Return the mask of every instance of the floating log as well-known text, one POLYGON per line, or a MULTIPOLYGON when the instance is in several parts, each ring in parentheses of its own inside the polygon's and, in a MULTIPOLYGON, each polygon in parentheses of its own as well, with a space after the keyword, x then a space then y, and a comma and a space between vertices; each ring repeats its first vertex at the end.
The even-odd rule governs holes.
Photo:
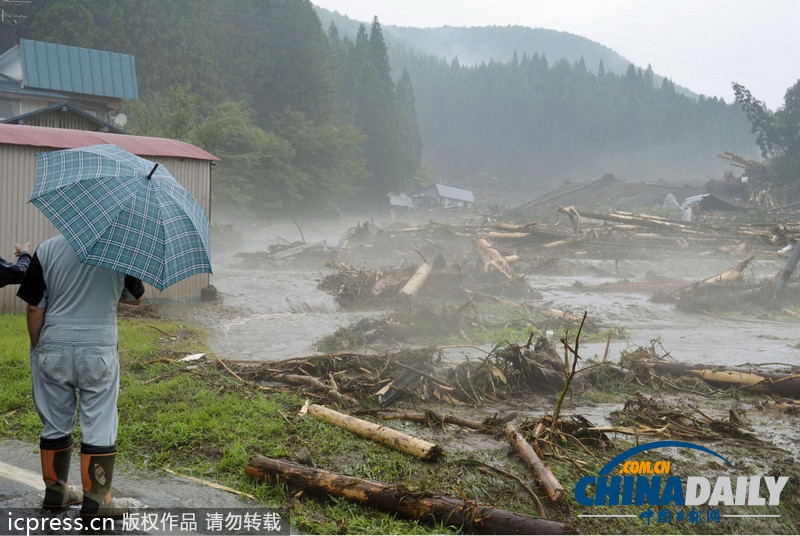
POLYGON ((254 456, 247 463, 246 474, 256 479, 269 480, 275 476, 283 477, 290 487, 313 493, 337 496, 388 512, 397 513, 408 518, 443 523, 457 527, 464 532, 482 534, 578 534, 574 525, 537 518, 471 502, 423 492, 413 492, 401 486, 394 486, 303 465, 297 463, 260 456, 254 456))
POLYGON ((551 500, 555 502, 566 498, 566 493, 552 472, 540 459, 533 448, 515 428, 510 423, 506 425, 505 432, 507 437, 516 451, 541 482, 551 500))
POLYGON ((426 460, 435 460, 443 454, 443 449, 439 445, 422 440, 396 430, 335 411, 317 404, 311 404, 306 408, 309 414, 361 436, 381 443, 398 450, 426 460))

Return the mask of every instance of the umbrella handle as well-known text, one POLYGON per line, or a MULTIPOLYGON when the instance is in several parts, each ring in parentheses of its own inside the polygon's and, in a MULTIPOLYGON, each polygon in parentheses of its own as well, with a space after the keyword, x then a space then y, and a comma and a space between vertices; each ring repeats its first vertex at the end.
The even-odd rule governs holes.
POLYGON ((149 180, 151 179, 153 174, 159 165, 160 164, 156 163, 148 175, 147 178, 149 180))

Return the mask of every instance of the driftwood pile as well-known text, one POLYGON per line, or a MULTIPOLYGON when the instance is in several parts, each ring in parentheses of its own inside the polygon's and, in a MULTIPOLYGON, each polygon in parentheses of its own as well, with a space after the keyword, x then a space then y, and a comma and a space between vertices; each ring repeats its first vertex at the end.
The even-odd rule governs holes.
POLYGON ((649 348, 639 348, 632 352, 623 352, 620 363, 623 371, 629 371, 641 382, 650 384, 657 381, 664 383, 665 378, 680 378, 700 381, 716 389, 739 389, 754 393, 759 393, 800 400, 800 369, 793 367, 787 372, 779 372, 772 370, 767 370, 762 366, 754 366, 734 368, 722 366, 698 365, 678 362, 658 356, 653 345, 649 348))
MULTIPOLYGON (((450 414, 438 414, 431 410, 419 412, 389 407, 402 400, 415 401, 434 399, 454 408, 466 404, 475 405, 529 392, 551 398, 559 390, 566 395, 574 378, 589 377, 596 388, 603 389, 604 376, 611 390, 621 383, 653 384, 670 376, 672 385, 687 377, 717 387, 738 384, 738 388, 785 396, 795 388, 794 397, 800 400, 800 374, 767 373, 759 370, 711 369, 675 363, 655 353, 655 345, 623 354, 619 363, 584 363, 584 371, 569 373, 568 365, 578 363, 578 334, 573 345, 563 342, 566 350, 574 350, 574 360, 561 358, 545 337, 522 346, 509 344, 497 346, 485 359, 452 367, 443 365, 441 353, 435 349, 406 350, 397 354, 373 355, 351 354, 321 355, 257 364, 242 364, 233 375, 263 389, 273 389, 275 385, 289 385, 316 403, 307 402, 300 415, 321 420, 429 463, 439 463, 446 454, 442 446, 401 431, 386 423, 400 419, 426 425, 432 429, 453 426, 507 440, 514 452, 529 469, 550 504, 560 503, 568 494, 545 462, 547 457, 568 458, 577 469, 586 463, 571 457, 563 446, 572 442, 584 450, 611 447, 610 434, 698 440, 712 440, 731 437, 759 441, 741 413, 731 408, 728 420, 716 419, 691 404, 673 405, 637 392, 609 416, 612 426, 597 426, 580 414, 559 418, 544 411, 541 418, 513 424, 517 414, 497 415, 480 422, 450 414), (349 414, 329 407, 329 403, 350 409, 349 414), (359 416, 379 417, 377 423, 359 416), (605 377, 600 371, 611 371, 605 377)), ((547 520, 546 505, 522 477, 485 465, 477 469, 512 477, 539 504, 539 518, 478 504, 465 497, 454 498, 341 474, 284 460, 253 456, 249 461, 245 472, 256 479, 285 481, 293 495, 322 494, 338 496, 413 519, 446 521, 468 533, 577 533, 573 525, 547 520)))
POLYGON ((524 347, 514 344, 497 345, 483 360, 468 360, 454 366, 443 366, 441 351, 435 348, 411 349, 384 355, 368 355, 353 353, 326 354, 242 367, 237 373, 242 379, 263 385, 273 382, 302 386, 306 395, 321 401, 345 397, 349 399, 371 399, 385 408, 403 399, 417 401, 436 399, 455 405, 476 404, 519 396, 521 393, 551 395, 562 390, 565 381, 563 359, 559 358, 548 341, 541 337, 532 349, 530 340, 524 347))
POLYGON ((714 418, 689 403, 686 407, 669 405, 637 392, 634 397, 628 399, 625 403, 623 409, 611 413, 610 418, 615 425, 614 431, 640 436, 655 436, 663 438, 674 438, 694 440, 700 439, 711 440, 727 437, 743 438, 756 440, 753 432, 739 413, 732 409, 730 411, 730 419, 726 421, 714 418))
MULTIPOLYGON (((388 426, 359 418, 359 413, 376 416, 386 421, 401 419, 443 427, 452 425, 498 437, 505 436, 522 461, 528 466, 551 502, 562 502, 566 497, 566 492, 543 460, 536 444, 538 438, 509 424, 515 415, 497 416, 478 422, 450 415, 438 415, 431 411, 416 413, 387 407, 403 399, 424 399, 432 397, 456 407, 474 401, 479 391, 488 399, 505 391, 524 390, 551 393, 553 380, 558 381, 558 373, 550 368, 564 365, 554 357, 547 341, 542 338, 534 349, 509 345, 475 366, 475 380, 460 366, 454 369, 440 366, 441 356, 434 350, 407 350, 394 355, 374 356, 351 354, 313 356, 257 365, 242 365, 233 373, 241 380, 267 389, 276 383, 300 387, 305 396, 323 402, 332 402, 360 408, 353 414, 342 413, 323 404, 307 402, 300 414, 318 419, 422 460, 437 463, 444 454, 442 447, 388 426), (479 383, 486 373, 497 382, 490 394, 488 387, 479 383), (526 436, 534 438, 531 444, 526 436)), ((282 460, 255 456, 248 462, 247 473, 256 478, 268 480, 279 477, 298 491, 340 496, 408 517, 448 522, 466 532, 483 533, 528 533, 561 534, 577 533, 573 525, 547 520, 545 508, 541 501, 519 476, 501 472, 518 481, 537 500, 541 517, 533 517, 478 504, 463 497, 459 499, 435 495, 313 468, 282 460)))
MULTIPOLYGON (((340 260, 327 263, 339 272, 323 279, 319 287, 331 292, 345 308, 402 302, 419 298, 456 299, 480 293, 516 300, 537 298, 537 292, 525 280, 532 275, 559 274, 563 269, 558 257, 572 256, 621 259, 663 255, 674 249, 696 256, 712 254, 738 256, 740 260, 725 272, 710 275, 703 281, 682 281, 648 273, 645 281, 602 284, 586 290, 652 292, 654 300, 674 302, 679 309, 694 312, 731 310, 752 303, 768 308, 786 308, 786 303, 776 299, 775 278, 759 281, 745 281, 744 270, 756 258, 779 258, 779 250, 791 248, 797 243, 800 224, 790 223, 757 224, 692 222, 675 221, 660 217, 619 211, 604 213, 578 210, 571 206, 557 208, 557 212, 570 217, 572 232, 537 222, 521 224, 486 221, 481 225, 462 225, 431 221, 429 225, 379 231, 369 240, 358 245, 397 251, 416 252, 424 262, 412 263, 406 258, 398 267, 375 270, 353 267, 340 260), (416 244, 422 244, 433 261, 428 262, 416 244)), ((791 298, 798 294, 799 284, 795 282, 786 291, 791 298)))
POLYGON ((451 383, 455 385, 460 399, 470 403, 480 404, 485 400, 499 400, 515 397, 522 393, 554 394, 562 390, 565 382, 564 363, 546 339, 540 337, 532 349, 530 338, 526 345, 508 344, 496 346, 482 361, 465 361, 454 368, 448 376, 451 383))
MULTIPOLYGON (((655 299, 673 302, 680 310, 718 311, 758 304, 788 307, 776 299, 775 281, 745 282, 744 270, 757 256, 773 256, 778 249, 795 245, 800 227, 790 222, 762 225, 719 221, 685 222, 620 211, 594 212, 561 205, 556 212, 569 219, 570 227, 533 222, 518 224, 486 220, 476 225, 442 223, 382 229, 366 222, 350 229, 339 245, 293 243, 274 250, 248 253, 250 260, 269 263, 308 256, 325 259, 332 272, 324 276, 318 287, 332 294, 344 310, 387 309, 383 318, 361 320, 321 341, 325 354, 239 367, 233 375, 262 389, 292 388, 309 400, 302 413, 425 461, 437 464, 446 453, 440 445, 404 433, 384 423, 401 419, 437 428, 452 426, 505 439, 536 477, 537 485, 553 504, 567 495, 545 462, 548 456, 562 456, 564 443, 574 442, 584 449, 610 446, 609 434, 697 439, 733 437, 757 440, 742 415, 732 409, 728 420, 715 419, 695 406, 674 406, 637 393, 610 416, 611 426, 597 426, 582 416, 560 416, 561 403, 571 388, 590 385, 598 389, 634 384, 681 387, 688 379, 713 389, 738 389, 764 393, 796 411, 799 405, 784 398, 800 400, 800 373, 703 367, 680 363, 658 356, 653 348, 624 353, 619 363, 587 363, 576 373, 579 346, 562 341, 566 356, 560 356, 547 337, 530 337, 525 345, 500 343, 483 357, 455 364, 443 363, 442 347, 429 347, 375 355, 356 353, 370 344, 430 340, 468 331, 469 322, 485 325, 474 311, 481 300, 496 300, 525 312, 523 321, 549 330, 548 319, 573 325, 584 320, 567 312, 520 304, 536 295, 526 280, 530 274, 559 273, 558 257, 587 256, 621 259, 673 251, 732 255, 731 268, 696 282, 663 279, 652 273, 646 282, 655 299), (455 410, 466 405, 479 406, 532 394, 558 400, 552 415, 512 424, 517 415, 496 415, 479 423, 456 415, 399 408, 401 402, 435 401, 455 410), (369 251, 372 258, 397 258, 396 266, 368 268, 362 254, 369 251), (348 408, 349 414, 331 408, 348 408)), ((539 519, 477 504, 465 497, 455 499, 255 455, 247 465, 247 474, 262 479, 282 478, 294 491, 335 495, 417 519, 445 520, 467 532, 514 533, 574 533, 572 525, 548 521, 541 499, 519 476, 511 475, 540 505, 539 519)))

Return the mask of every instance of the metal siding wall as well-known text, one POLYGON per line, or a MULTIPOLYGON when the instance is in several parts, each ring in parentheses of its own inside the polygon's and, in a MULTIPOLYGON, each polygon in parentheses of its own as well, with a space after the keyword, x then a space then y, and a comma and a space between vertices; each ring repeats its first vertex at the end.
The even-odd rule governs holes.
MULTIPOLYGON (((34 186, 36 170, 36 155, 41 149, 33 147, 22 146, 0 145, 0 206, 2 221, 0 225, 0 254, 7 260, 13 260, 14 244, 30 241, 34 249, 41 242, 56 234, 57 230, 41 212, 28 202, 34 186)), ((0 312, 23 312, 26 304, 15 296, 19 285, 10 285, 0 289, 0 312)))
MULTIPOLYGON (((41 212, 28 202, 34 186, 36 174, 36 153, 49 149, 45 148, 0 144, 0 224, 0 255, 7 260, 13 260, 14 244, 31 241, 34 248, 41 242, 57 234, 57 230, 41 212)), ((198 201, 210 217, 210 163, 206 161, 176 158, 150 158, 164 165, 176 178, 198 201)), ((210 281, 209 274, 198 274, 167 288, 161 292, 147 284, 145 298, 157 301, 184 302, 199 301, 202 289, 208 286, 210 281)), ((24 312, 26 303, 16 297, 17 285, 10 285, 0 289, 0 312, 24 312)))
POLYGON ((84 117, 79 116, 76 114, 65 114, 60 111, 55 111, 50 113, 31 118, 25 123, 26 125, 56 128, 62 128, 75 130, 94 131, 99 130, 97 124, 84 117))
POLYGON ((21 101, 21 108, 20 115, 32 112, 46 107, 52 104, 54 102, 51 100, 37 99, 27 99, 21 101))

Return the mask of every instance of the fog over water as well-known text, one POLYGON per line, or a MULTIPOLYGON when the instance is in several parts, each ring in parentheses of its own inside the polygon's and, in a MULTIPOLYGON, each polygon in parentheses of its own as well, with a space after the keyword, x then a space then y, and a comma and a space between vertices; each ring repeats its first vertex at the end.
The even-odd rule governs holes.
MULTIPOLYGON (((688 249, 683 259, 672 256, 626 260, 571 258, 566 251, 560 261, 560 273, 553 275, 528 274, 526 281, 541 297, 522 300, 530 308, 556 308, 578 315, 587 310, 590 322, 619 327, 626 337, 611 341, 609 359, 617 361, 621 351, 650 346, 655 339, 660 354, 669 353, 676 361, 725 365, 778 362, 800 365, 800 339, 792 322, 750 318, 722 318, 708 314, 692 314, 677 310, 673 303, 658 303, 651 300, 651 292, 591 292, 582 289, 605 283, 642 281, 647 271, 696 282, 734 266, 740 259, 730 255, 711 256, 694 254, 688 249)), ((271 244, 304 241, 308 243, 323 240, 331 247, 339 245, 350 228, 368 219, 353 216, 333 221, 307 221, 238 225, 233 227, 241 240, 215 244, 212 283, 219 292, 219 302, 184 308, 180 315, 208 329, 211 349, 226 359, 277 360, 316 354, 315 344, 321 338, 365 318, 379 318, 384 310, 344 311, 329 293, 316 288, 323 277, 334 272, 323 260, 296 259, 272 263, 234 256, 239 251, 264 251, 271 244)), ((404 256, 398 252, 372 252, 367 247, 351 258, 341 259, 357 268, 374 269, 383 266, 399 266, 404 256)), ((769 258, 753 260, 744 274, 746 280, 759 280, 774 276, 786 261, 785 257, 774 255, 769 258)), ((606 344, 584 342, 581 346, 584 357, 603 356, 606 344)), ((453 359, 485 355, 475 348, 449 350, 447 357, 453 359)), ((397 225, 398 221, 385 216, 370 219, 379 229, 397 225)), ((375 354, 394 348, 370 348, 375 354)), ((411 257, 405 262, 419 262, 419 258, 411 257)))

